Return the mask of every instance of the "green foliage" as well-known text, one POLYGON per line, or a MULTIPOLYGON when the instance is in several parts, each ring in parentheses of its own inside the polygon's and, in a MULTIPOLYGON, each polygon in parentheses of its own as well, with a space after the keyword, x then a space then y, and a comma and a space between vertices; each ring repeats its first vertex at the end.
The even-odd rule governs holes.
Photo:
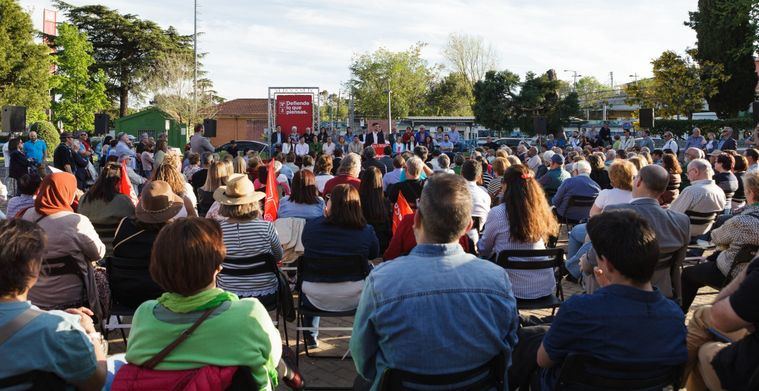
POLYGON ((27 106, 27 119, 32 120, 46 118, 44 111, 49 107, 50 102, 49 91, 50 69, 49 49, 43 44, 34 43, 34 30, 32 22, 28 14, 24 12, 16 0, 0 0, 0 106, 9 105, 27 106))
POLYGON ((160 56, 165 53, 174 52, 192 53, 192 35, 180 35, 172 26, 165 30, 152 21, 143 20, 132 14, 121 14, 117 11, 101 5, 90 5, 78 7, 59 0, 55 0, 54 5, 63 12, 68 20, 80 30, 86 33, 94 49, 95 64, 93 68, 101 70, 106 74, 107 95, 113 101, 119 100, 119 115, 127 115, 129 95, 142 96, 146 91, 145 81, 157 67, 160 56))
POLYGON ((585 76, 577 79, 576 91, 582 108, 593 109, 598 109, 604 106, 604 104, 609 105, 609 101, 615 94, 615 92, 609 88, 609 86, 602 83, 592 76, 585 76))
POLYGON ((694 127, 698 127, 704 136, 709 132, 714 132, 719 135, 719 129, 726 126, 732 127, 736 131, 754 128, 752 118, 746 118, 740 118, 721 120, 663 120, 657 119, 655 122, 655 127, 651 130, 652 134, 662 134, 666 131, 671 131, 676 135, 688 135, 694 127))
POLYGON ((628 103, 641 105, 643 107, 653 107, 657 116, 671 117, 683 114, 690 116, 694 112, 703 111, 703 100, 711 97, 717 93, 718 84, 728 79, 721 65, 705 61, 699 66, 691 61, 689 56, 681 56, 671 51, 664 51, 660 57, 652 61, 654 75, 653 80, 630 84, 627 88, 628 103))
POLYGON ((363 54, 355 58, 350 67, 352 80, 348 83, 354 94, 355 107, 357 112, 367 117, 384 118, 387 114, 388 102, 387 89, 392 90, 391 107, 393 118, 423 114, 426 109, 426 92, 434 77, 437 68, 429 67, 427 61, 422 58, 421 51, 425 44, 417 43, 404 52, 394 52, 381 48, 372 53, 363 54))
POLYGON ((440 116, 473 116, 472 105, 474 99, 472 89, 465 74, 459 72, 455 72, 449 74, 439 81, 432 85, 427 97, 431 115, 440 116))
POLYGON ((519 87, 520 79, 518 75, 507 70, 502 71, 488 71, 484 79, 476 82, 474 86, 473 93, 475 101, 473 107, 473 111, 475 115, 477 123, 493 130, 503 130, 512 129, 515 125, 515 115, 514 101, 517 96, 517 91, 519 87))
POLYGON ((60 135, 53 124, 47 121, 38 121, 31 124, 29 130, 37 132, 39 138, 45 141, 47 145, 50 152, 48 153, 52 153, 52 151, 56 146, 60 144, 60 135))
POLYGON ((79 32, 75 26, 63 22, 58 28, 58 35, 54 41, 57 48, 56 59, 57 68, 56 73, 51 84, 55 95, 60 97, 53 103, 54 121, 63 121, 64 129, 75 131, 81 130, 90 131, 94 130, 94 113, 98 112, 107 107, 108 101, 105 91, 105 74, 101 69, 90 73, 90 68, 95 62, 92 56, 93 47, 87 40, 85 34, 79 32))
POLYGON ((754 58, 759 42, 759 3, 755 0, 698 0, 698 11, 690 13, 690 20, 685 24, 695 29, 697 36, 697 52, 694 57, 702 66, 706 61, 723 66, 725 74, 730 78, 718 83, 718 92, 707 99, 711 111, 715 112, 722 118, 734 116, 740 111, 746 110, 754 98, 757 75, 755 71, 754 58))
POLYGON ((339 121, 347 119, 349 112, 349 103, 347 98, 343 95, 339 95, 334 93, 330 93, 326 90, 322 90, 319 97, 320 99, 320 117, 322 121, 339 121))

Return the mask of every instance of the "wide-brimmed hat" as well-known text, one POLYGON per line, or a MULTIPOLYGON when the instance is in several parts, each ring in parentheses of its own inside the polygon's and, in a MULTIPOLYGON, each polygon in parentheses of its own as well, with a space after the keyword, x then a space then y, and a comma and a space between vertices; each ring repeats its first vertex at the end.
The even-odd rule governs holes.
POLYGON ((174 193, 167 182, 159 180, 155 180, 148 183, 143 189, 138 203, 135 210, 135 218, 141 222, 154 224, 157 223, 164 223, 178 214, 184 205, 183 199, 174 193))
POLYGON ((223 205, 244 205, 256 202, 266 197, 266 193, 255 191, 254 185, 246 175, 242 174, 233 174, 228 178, 226 186, 221 186, 215 191, 213 196, 216 201, 223 205))

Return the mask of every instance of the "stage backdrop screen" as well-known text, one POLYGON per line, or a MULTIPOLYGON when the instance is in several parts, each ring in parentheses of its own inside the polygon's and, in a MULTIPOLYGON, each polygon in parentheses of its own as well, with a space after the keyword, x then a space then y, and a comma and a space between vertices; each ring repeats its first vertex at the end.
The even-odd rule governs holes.
POLYGON ((289 135, 292 126, 297 126, 298 134, 304 134, 306 127, 313 127, 313 104, 311 95, 276 95, 276 125, 281 126, 284 134, 289 135))

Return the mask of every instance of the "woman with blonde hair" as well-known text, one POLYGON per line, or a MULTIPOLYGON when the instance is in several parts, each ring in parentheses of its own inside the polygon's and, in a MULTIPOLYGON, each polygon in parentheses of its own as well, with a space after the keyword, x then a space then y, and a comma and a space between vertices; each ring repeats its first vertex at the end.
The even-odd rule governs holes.
POLYGON ((228 177, 226 170, 226 165, 222 162, 216 161, 209 166, 205 184, 198 189, 198 199, 197 208, 199 216, 205 217, 208 211, 214 203, 213 193, 221 186, 225 185, 228 177))
POLYGON ((242 156, 238 156, 234 158, 233 163, 233 173, 238 174, 246 174, 247 172, 247 165, 245 160, 242 156))
MULTIPOLYGON (((513 165, 506 170, 503 179, 503 202, 489 212, 482 235, 477 245, 480 255, 485 259, 495 257, 500 251, 516 249, 532 250, 545 249, 545 244, 549 238, 558 234, 558 223, 549 205, 541 185, 536 181, 528 167, 524 165, 513 165)), ((507 270, 515 297, 519 299, 535 299, 553 295, 556 283, 553 268, 536 270, 507 270)), ((538 261, 543 259, 520 259, 525 262, 538 261)))
POLYGON ((590 211, 591 217, 602 212, 604 208, 608 205, 629 203, 632 198, 632 193, 633 179, 637 174, 638 170, 634 164, 630 161, 624 160, 616 160, 609 168, 609 177, 612 188, 601 190, 598 195, 590 211))
POLYGON ((185 205, 186 216, 198 216, 195 207, 197 200, 191 185, 187 183, 183 175, 180 171, 181 161, 179 157, 173 154, 167 154, 164 159, 161 165, 154 169, 152 180, 161 180, 167 182, 170 186, 175 194, 183 198, 185 205))
POLYGON ((638 171, 642 168, 646 166, 648 164, 645 158, 641 156, 637 155, 633 156, 628 159, 627 160, 633 164, 638 171))

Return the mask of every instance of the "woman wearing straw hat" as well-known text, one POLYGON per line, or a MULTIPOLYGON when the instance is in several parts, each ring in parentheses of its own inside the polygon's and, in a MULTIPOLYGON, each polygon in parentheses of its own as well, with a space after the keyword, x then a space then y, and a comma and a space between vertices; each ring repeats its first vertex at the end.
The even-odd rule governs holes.
POLYGON ((135 209, 135 216, 122 219, 116 231, 113 242, 113 257, 109 259, 110 285, 113 299, 120 304, 136 309, 141 303, 147 300, 156 299, 163 291, 150 277, 149 267, 153 244, 160 230, 173 219, 177 218, 184 206, 184 200, 173 192, 171 186, 165 181, 158 180, 147 183, 140 196, 140 200, 135 209))
POLYGON ((242 297, 257 297, 265 307, 272 308, 276 305, 277 279, 275 273, 251 273, 245 272, 260 263, 260 256, 270 254, 275 262, 282 259, 283 251, 273 224, 260 218, 261 212, 260 201, 266 197, 265 193, 255 191, 253 183, 243 174, 232 174, 225 185, 218 188, 214 194, 214 199, 220 204, 219 213, 224 219, 220 223, 227 252, 223 267, 217 278, 218 287, 242 297))

